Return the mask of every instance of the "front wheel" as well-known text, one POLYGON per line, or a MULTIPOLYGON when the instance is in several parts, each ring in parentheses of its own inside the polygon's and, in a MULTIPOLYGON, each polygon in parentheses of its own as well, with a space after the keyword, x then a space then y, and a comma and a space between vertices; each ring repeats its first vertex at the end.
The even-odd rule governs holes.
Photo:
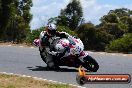
POLYGON ((84 59, 83 67, 87 69, 88 70, 95 72, 97 72, 97 71, 99 68, 99 66, 96 60, 90 56, 86 56, 84 59))

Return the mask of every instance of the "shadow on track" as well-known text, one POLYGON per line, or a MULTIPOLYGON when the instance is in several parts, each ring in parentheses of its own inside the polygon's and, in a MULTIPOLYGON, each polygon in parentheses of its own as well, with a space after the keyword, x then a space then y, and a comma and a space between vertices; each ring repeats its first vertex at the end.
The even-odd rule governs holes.
POLYGON ((77 72, 79 71, 75 69, 63 68, 62 67, 58 70, 50 70, 46 68, 48 67, 37 66, 35 67, 27 67, 29 70, 34 71, 50 71, 63 72, 77 72))

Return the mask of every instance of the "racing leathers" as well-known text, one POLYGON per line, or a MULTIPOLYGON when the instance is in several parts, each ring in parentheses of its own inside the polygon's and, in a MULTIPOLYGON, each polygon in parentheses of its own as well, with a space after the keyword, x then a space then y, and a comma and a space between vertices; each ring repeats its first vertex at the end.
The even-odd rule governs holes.
POLYGON ((40 53, 42 54, 43 52, 43 56, 44 55, 46 59, 45 60, 47 61, 45 61, 48 67, 50 68, 54 68, 58 67, 57 64, 54 63, 57 62, 57 60, 56 62, 54 57, 57 56, 59 56, 60 53, 56 52, 53 47, 54 47, 53 44, 54 46, 53 42, 56 40, 57 36, 59 38, 68 38, 70 35, 68 33, 64 32, 55 32, 57 33, 53 36, 49 36, 46 31, 42 31, 40 35, 40 44, 39 42, 40 46, 39 44, 40 48, 40 53))

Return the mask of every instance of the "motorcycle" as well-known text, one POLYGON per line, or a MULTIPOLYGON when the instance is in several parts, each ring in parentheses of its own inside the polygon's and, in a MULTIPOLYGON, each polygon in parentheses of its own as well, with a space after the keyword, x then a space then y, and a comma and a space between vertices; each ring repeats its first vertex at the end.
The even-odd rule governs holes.
MULTIPOLYGON (((58 61, 55 64, 59 65, 57 66, 62 66, 77 67, 77 69, 80 65, 82 66, 86 69, 90 71, 96 72, 99 68, 99 66, 96 60, 88 54, 89 53, 84 51, 84 46, 82 42, 79 38, 76 38, 72 36, 67 37, 69 38, 58 38, 54 39, 53 43, 51 44, 53 45, 51 45, 54 50, 62 55, 63 56, 61 56, 57 58, 56 56, 54 57, 55 61, 58 61), (62 53, 63 52, 65 53, 62 53)), ((34 39, 34 44, 38 46, 39 46, 40 54, 41 57, 44 62, 46 63, 46 52, 43 51, 43 53, 40 49, 40 47, 42 46, 38 45, 38 40, 40 39, 36 39, 35 41, 34 39)))

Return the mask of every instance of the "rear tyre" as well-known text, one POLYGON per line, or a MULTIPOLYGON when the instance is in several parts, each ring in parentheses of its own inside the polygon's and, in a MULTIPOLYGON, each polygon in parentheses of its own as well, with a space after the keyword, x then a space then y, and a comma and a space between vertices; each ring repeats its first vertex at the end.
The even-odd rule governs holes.
POLYGON ((99 66, 97 62, 97 61, 90 56, 86 56, 84 59, 84 62, 83 67, 90 71, 97 72, 98 68, 99 70, 99 66))

